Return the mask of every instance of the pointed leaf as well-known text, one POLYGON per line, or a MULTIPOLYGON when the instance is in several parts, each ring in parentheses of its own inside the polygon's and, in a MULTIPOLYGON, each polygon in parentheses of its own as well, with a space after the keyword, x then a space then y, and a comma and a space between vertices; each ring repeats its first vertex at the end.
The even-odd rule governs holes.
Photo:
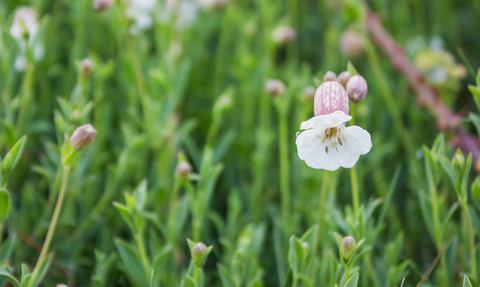
POLYGON ((349 278, 349 279, 344 286, 345 287, 357 287, 359 275, 358 272, 356 273, 349 278))
POLYGON ((463 287, 473 287, 467 275, 465 273, 463 283, 463 287))
POLYGON ((1 173, 4 183, 6 182, 10 173, 17 163, 23 152, 25 145, 27 137, 28 136, 24 136, 17 141, 17 142, 12 148, 6 156, 5 156, 0 165, 0 169, 1 173))
POLYGON ((0 277, 2 277, 6 279, 15 287, 20 287, 20 283, 18 281, 9 271, 2 268, 0 268, 0 277))

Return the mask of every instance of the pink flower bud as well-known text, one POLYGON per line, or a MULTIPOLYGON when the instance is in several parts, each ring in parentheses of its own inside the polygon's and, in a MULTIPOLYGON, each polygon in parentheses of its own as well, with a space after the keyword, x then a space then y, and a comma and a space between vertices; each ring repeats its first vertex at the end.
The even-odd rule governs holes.
POLYGON ((364 46, 363 40, 360 34, 354 30, 346 30, 341 36, 339 44, 339 47, 341 51, 345 56, 350 57, 354 57, 358 56, 363 52, 364 46))
POLYGON ((114 2, 114 0, 94 0, 93 3, 93 8, 98 11, 104 11, 108 9, 114 2))
POLYGON ((335 73, 331 71, 329 71, 324 75, 323 80, 324 82, 329 81, 335 81, 336 79, 337 78, 335 73))
POLYGON ((95 129, 91 124, 87 124, 79 127, 76 129, 70 138, 70 143, 72 147, 78 150, 79 150, 88 145, 93 141, 97 133, 95 129))
POLYGON ((296 39, 297 35, 296 31, 292 27, 286 26, 276 28, 273 32, 273 38, 277 43, 284 44, 292 42, 296 39))
POLYGON ((91 72, 93 69, 93 62, 91 59, 87 58, 85 59, 83 59, 80 63, 80 74, 83 76, 88 76, 91 72))
POLYGON ((366 82, 364 78, 363 77, 359 75, 354 75, 356 76, 351 77, 347 84, 347 92, 348 96, 353 103, 363 101, 368 91, 368 87, 366 82))
POLYGON ((178 178, 183 179, 187 179, 192 170, 192 166, 188 162, 184 161, 185 162, 179 162, 176 167, 175 172, 175 174, 178 178))
POLYGON ((266 81, 265 88, 266 92, 270 95, 275 97, 276 96, 283 94, 285 91, 285 86, 283 82, 279 80, 273 79, 269 79, 266 81))
POLYGON ((326 115, 330 114, 336 111, 341 111, 348 115, 349 111, 349 107, 348 98, 347 94, 344 88, 338 83, 334 81, 325 82, 316 90, 314 104, 314 116, 326 115))
POLYGON ((351 77, 350 73, 348 71, 344 71, 338 76, 337 81, 340 84, 345 88, 346 88, 348 82, 351 77))

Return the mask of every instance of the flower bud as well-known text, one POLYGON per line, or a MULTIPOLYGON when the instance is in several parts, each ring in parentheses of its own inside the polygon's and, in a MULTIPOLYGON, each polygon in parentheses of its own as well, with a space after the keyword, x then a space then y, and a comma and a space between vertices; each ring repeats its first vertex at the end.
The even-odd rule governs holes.
POLYGON ((80 62, 80 74, 85 77, 86 77, 92 72, 93 68, 94 65, 92 60, 88 58, 84 59, 80 62))
POLYGON ((93 8, 96 10, 101 12, 107 10, 114 2, 114 0, 94 0, 93 3, 93 8))
POLYGON ((19 40, 23 38, 29 38, 30 36, 34 36, 38 32, 39 26, 37 12, 33 7, 24 6, 18 8, 15 13, 13 21, 10 29, 10 33, 15 39, 19 40))
POLYGON ((192 258, 195 263, 202 262, 206 248, 207 248, 205 244, 201 242, 199 242, 195 244, 192 250, 192 258))
POLYGON ((310 102, 314 99, 315 95, 315 91, 316 91, 315 87, 312 86, 308 86, 304 88, 302 94, 303 98, 307 101, 310 102))
POLYGON ((457 149, 455 154, 452 160, 455 166, 458 166, 459 169, 463 169, 463 168, 465 164, 465 157, 460 149, 457 149))
POLYGON ((346 89, 347 84, 349 80, 351 77, 350 73, 347 71, 341 72, 337 79, 337 82, 343 86, 346 89))
POLYGON ((348 115, 349 111, 349 107, 348 98, 347 94, 344 88, 338 83, 334 81, 327 81, 317 88, 315 95, 314 106, 314 116, 326 115, 330 114, 336 111, 341 111, 348 115))
POLYGON ((354 30, 346 30, 341 36, 339 44, 339 47, 341 51, 345 56, 350 57, 354 57, 358 56, 363 52, 364 46, 363 40, 360 34, 358 33, 354 30))
POLYGON ((347 84, 347 92, 348 96, 353 103, 357 103, 358 102, 363 101, 368 91, 368 87, 366 82, 364 78, 363 77, 359 75, 354 75, 356 76, 351 77, 347 84))
POLYGON ((477 176, 474 181, 472 185, 471 190, 472 196, 474 201, 478 203, 479 201, 480 203, 480 176, 477 176))
POLYGON ((184 180, 188 179, 188 177, 192 170, 192 166, 188 162, 184 161, 178 163, 175 170, 175 175, 180 179, 184 180))
POLYGON ((335 73, 331 71, 329 71, 324 75, 323 80, 324 82, 329 81, 335 81, 336 79, 337 78, 335 73))
POLYGON ((275 42, 282 44, 284 44, 292 42, 296 39, 297 35, 296 31, 292 27, 286 26, 276 28, 273 32, 273 38, 275 42))
POLYGON ((97 133, 95 129, 91 124, 87 124, 79 127, 76 129, 70 138, 70 143, 73 148, 77 150, 79 150, 88 145, 93 141, 97 133))
POLYGON ((266 81, 265 88, 266 92, 270 95, 275 97, 280 95, 284 93, 286 88, 285 89, 285 85, 282 81, 274 79, 269 79, 266 81))
POLYGON ((348 236, 344 238, 343 239, 341 243, 341 248, 340 252, 342 259, 346 262, 348 262, 350 260, 354 253, 356 248, 356 242, 353 236, 348 236))
POLYGON ((305 254, 308 254, 309 250, 310 252, 310 247, 308 243, 309 242, 303 242, 302 245, 303 251, 304 249, 305 254))

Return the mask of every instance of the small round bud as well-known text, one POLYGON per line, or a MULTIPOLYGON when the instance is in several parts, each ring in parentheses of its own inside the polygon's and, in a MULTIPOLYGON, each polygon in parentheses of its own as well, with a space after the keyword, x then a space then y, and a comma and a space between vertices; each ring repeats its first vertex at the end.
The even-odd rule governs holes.
POLYGON ((303 241, 302 246, 304 250, 305 254, 308 254, 309 250, 310 252, 310 247, 308 243, 309 242, 304 242, 303 241))
POLYGON ((80 62, 80 73, 81 75, 86 77, 87 76, 92 72, 94 66, 92 60, 88 58, 84 59, 80 62))
POLYGON ((346 92, 344 88, 338 83, 334 81, 327 81, 318 87, 315 94, 314 107, 314 116, 327 115, 333 113, 336 111, 341 111, 348 115, 349 111, 349 106, 348 97, 346 92))
POLYGON ((465 164, 465 157, 460 149, 457 149, 455 154, 453 158, 453 163, 461 169, 463 169, 463 168, 465 164))
POLYGON ((350 57, 354 57, 358 56, 363 52, 364 46, 363 40, 360 34, 354 30, 346 30, 341 36, 339 43, 339 47, 341 51, 345 56, 350 57))
POLYGON ((480 176, 477 176, 474 181, 472 185, 471 190, 472 196, 474 201, 478 203, 479 201, 480 203, 480 176))
POLYGON ((184 161, 178 163, 175 170, 175 174, 178 178, 183 179, 187 179, 192 170, 192 166, 188 162, 184 161))
POLYGON ((311 86, 308 86, 304 88, 302 94, 303 98, 310 102, 314 99, 315 95, 315 91, 316 91, 315 87, 311 86))
POLYGON ((96 10, 101 12, 107 10, 114 2, 114 0, 94 0, 93 3, 93 8, 96 10))
POLYGON ((347 71, 343 71, 345 72, 340 73, 337 79, 337 82, 343 86, 346 89, 347 84, 349 80, 351 77, 350 73, 347 71))
POLYGON ((341 255, 343 260, 345 261, 349 261, 353 255, 355 251, 356 246, 356 242, 353 236, 348 236, 344 238, 343 239, 341 243, 341 255))
POLYGON ((67 285, 63 284, 59 284, 55 287, 69 287, 67 285))
POLYGON ((97 133, 95 129, 91 124, 87 124, 79 127, 76 129, 70 138, 70 143, 72 147, 78 150, 79 150, 88 145, 94 140, 97 133))
POLYGON ((323 80, 324 82, 329 81, 335 81, 337 78, 336 74, 334 72, 330 71, 329 71, 324 75, 323 80))
POLYGON ((287 26, 277 27, 273 32, 273 38, 275 42, 282 44, 284 44, 292 42, 296 39, 297 35, 297 34, 294 28, 287 26))
POLYGON ((351 77, 347 84, 347 92, 348 96, 353 103, 357 103, 358 102, 363 101, 368 91, 368 87, 366 82, 364 78, 362 76, 356 75, 352 77, 351 77))
POLYGON ((192 259, 194 263, 198 265, 202 263, 204 258, 206 248, 207 248, 205 244, 201 242, 197 242, 193 247, 192 252, 192 259))
POLYGON ((286 88, 284 83, 282 81, 275 79, 269 79, 266 81, 265 88, 266 92, 270 95, 275 97, 280 95, 284 93, 286 88))

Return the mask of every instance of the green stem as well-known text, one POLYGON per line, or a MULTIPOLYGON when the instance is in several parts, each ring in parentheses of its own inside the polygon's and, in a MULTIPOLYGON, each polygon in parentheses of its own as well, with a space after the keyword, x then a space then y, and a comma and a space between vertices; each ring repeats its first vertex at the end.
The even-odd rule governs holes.
POLYGON ((280 168, 280 180, 281 198, 282 214, 284 227, 289 226, 290 208, 290 190, 289 169, 288 146, 288 126, 286 112, 283 107, 279 107, 279 146, 280 168))
MULTIPOLYGON (((354 213, 357 219, 358 218, 360 213, 360 203, 359 198, 358 183, 357 174, 355 166, 351 168, 351 176, 352 192, 352 196, 354 212, 354 213)), ((355 123, 355 117, 356 105, 354 104, 352 105, 351 116, 352 118, 351 123, 352 127, 355 123)))
POLYGON ((170 204, 170 208, 169 229, 169 233, 171 244, 174 245, 175 241, 174 231, 175 227, 176 220, 177 208, 178 203, 177 200, 181 185, 178 181, 176 181, 173 190, 171 197, 170 204))
POLYGON ((194 273, 194 277, 193 280, 194 278, 194 283, 197 284, 198 282, 198 277, 200 268, 195 265, 194 273))
POLYGON ((17 121, 17 129, 20 134, 24 134, 26 127, 28 123, 28 120, 31 114, 28 110, 29 110, 29 105, 33 102, 31 101, 32 93, 33 78, 34 72, 34 67, 32 63, 28 63, 25 73, 25 79, 23 85, 23 93, 17 121))
POLYGON ((292 287, 297 287, 298 285, 298 277, 295 273, 295 275, 293 275, 293 278, 292 287))
POLYGON ((146 249, 144 244, 143 241, 143 236, 139 233, 134 236, 139 250, 141 260, 145 270, 146 274, 147 282, 150 275, 150 271, 151 273, 148 257, 146 253, 146 249))
POLYGON ((313 267, 313 262, 316 255, 320 247, 320 238, 323 220, 325 212, 325 209, 328 192, 327 191, 330 172, 324 169, 323 174, 322 186, 320 192, 320 197, 318 211, 318 215, 317 224, 318 228, 314 240, 314 244, 309 263, 310 273, 313 267))
POLYGON ((462 203, 462 207, 466 221, 468 232, 471 261, 470 265, 471 267, 471 273, 470 277, 473 281, 477 281, 477 263, 476 256, 475 239, 475 235, 473 226, 467 203, 468 202, 464 201, 462 203))
POLYGON ((349 267, 347 264, 345 267, 346 271, 345 272, 345 283, 348 282, 349 276, 349 267))
POLYGON ((63 170, 62 181, 58 197, 57 202, 49 229, 39 257, 32 274, 31 278, 30 278, 28 287, 33 287, 34 282, 38 279, 41 264, 45 257, 48 252, 50 244, 54 234, 55 229, 61 210, 64 199, 65 192, 68 179, 69 167, 64 167, 63 170))

